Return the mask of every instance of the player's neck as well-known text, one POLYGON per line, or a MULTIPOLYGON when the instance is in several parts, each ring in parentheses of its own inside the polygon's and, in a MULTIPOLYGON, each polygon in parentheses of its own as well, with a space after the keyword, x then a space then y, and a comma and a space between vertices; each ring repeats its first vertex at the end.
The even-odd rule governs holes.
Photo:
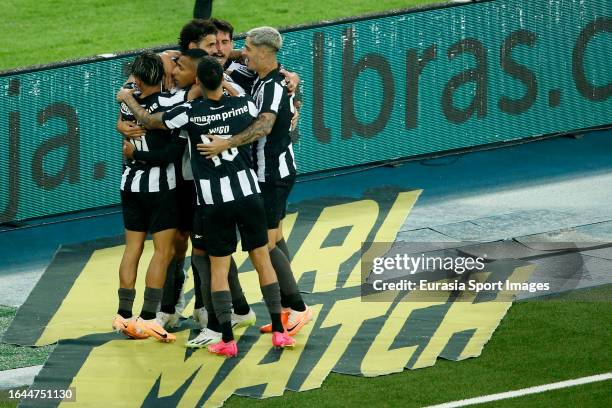
POLYGON ((223 89, 224 88, 220 87, 218 89, 214 90, 205 90, 205 92, 206 98, 211 100, 218 101, 223 97, 223 89))
POLYGON ((160 92, 161 88, 159 85, 155 85, 157 86, 142 86, 141 91, 140 98, 144 98, 156 93, 160 92))
POLYGON ((194 83, 189 89, 188 94, 188 100, 190 100, 190 101, 203 96, 203 94, 201 88, 198 84, 194 83))
POLYGON ((267 75, 278 67, 278 63, 275 57, 269 61, 264 62, 257 72, 259 78, 265 78, 267 75))

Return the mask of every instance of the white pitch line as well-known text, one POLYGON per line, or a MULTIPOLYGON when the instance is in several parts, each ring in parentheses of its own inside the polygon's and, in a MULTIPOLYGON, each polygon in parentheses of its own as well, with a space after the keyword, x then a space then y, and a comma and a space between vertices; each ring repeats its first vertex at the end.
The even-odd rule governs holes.
POLYGON ((461 400, 425 407, 428 408, 452 408, 478 404, 528 395, 558 389, 564 388, 612 379, 612 373, 607 373, 570 380, 548 384, 521 389, 517 390, 461 400))

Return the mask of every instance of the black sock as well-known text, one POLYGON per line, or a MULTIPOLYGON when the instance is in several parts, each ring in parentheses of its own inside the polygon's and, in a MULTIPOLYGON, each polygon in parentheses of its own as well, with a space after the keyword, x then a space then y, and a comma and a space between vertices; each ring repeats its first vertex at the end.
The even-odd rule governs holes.
POLYGON ((280 301, 280 290, 279 286, 277 282, 261 287, 261 291, 265 302, 271 317, 272 325, 272 330, 276 332, 283 332, 284 330, 282 323, 280 319, 281 308, 280 301))
POLYGON ((306 306, 302 299, 301 294, 297 293, 298 294, 294 294, 287 296, 287 301, 290 306, 289 306, 292 310, 299 311, 304 311, 306 310, 306 306))
POLYGON ((234 313, 238 315, 243 315, 243 316, 249 313, 250 311, 250 307, 244 295, 237 299, 232 299, 232 302, 234 313))
POLYGON ((231 321, 229 321, 221 324, 220 325, 222 337, 222 341, 226 343, 231 341, 234 340, 233 332, 231 324, 231 321))
POLYGON ((230 291, 215 291, 211 293, 212 301, 217 319, 220 325, 223 338, 223 342, 227 342, 233 340, 233 333, 231 325, 231 295, 230 291))
POLYGON ((133 304, 135 296, 135 289, 119 288, 118 290, 119 304, 117 313, 124 318, 132 318, 132 312, 133 304))
POLYGON ((161 300, 162 294, 162 289, 156 288, 146 287, 144 294, 144 300, 142 310, 140 314, 140 317, 145 320, 149 320, 156 317, 156 312, 161 300))
POLYGON ((197 271, 199 274, 199 282, 200 284, 199 289, 194 287, 194 290, 199 290, 202 300, 202 304, 206 309, 209 315, 214 314, 214 307, 211 296, 211 272, 210 270, 211 266, 209 257, 206 255, 192 255, 192 261, 195 266, 197 271))
POLYGON ((185 258, 180 258, 177 262, 176 272, 174 276, 174 305, 178 304, 185 280, 185 273, 184 269, 185 263, 185 258))
POLYGON ((281 301, 283 307, 289 307, 297 311, 305 311, 305 305, 300 294, 288 260, 282 251, 277 246, 270 251, 271 261, 277 275, 279 285, 281 289, 281 301))
POLYGON ((199 309, 204 306, 202 298, 201 289, 201 282, 200 273, 197 266, 194 261, 194 255, 191 260, 192 269, 193 273, 194 285, 194 293, 195 301, 194 308, 199 309))
POLYGON ((284 238, 282 238, 282 239, 276 242, 276 247, 278 247, 285 255, 288 260, 291 261, 291 256, 290 256, 288 248, 286 242, 284 238))
POLYGON ((282 324, 281 317, 280 313, 270 313, 272 326, 272 331, 275 332, 284 332, 284 328, 282 324))
POLYGON ((290 308, 291 306, 291 304, 287 296, 281 291, 281 306, 284 308, 290 308))
POLYGON ((237 266, 232 256, 230 262, 230 267, 228 277, 228 281, 231 293, 234 313, 241 315, 245 315, 250 312, 250 308, 245 297, 238 277, 238 273, 237 266))
POLYGON ((161 311, 167 313, 171 314, 175 313, 175 304, 174 300, 175 284, 175 277, 177 264, 176 259, 173 258, 169 264, 166 273, 166 277, 162 293, 161 302, 161 311))
POLYGON ((208 312, 208 317, 207 328, 214 331, 218 333, 221 333, 221 327, 213 310, 208 312))

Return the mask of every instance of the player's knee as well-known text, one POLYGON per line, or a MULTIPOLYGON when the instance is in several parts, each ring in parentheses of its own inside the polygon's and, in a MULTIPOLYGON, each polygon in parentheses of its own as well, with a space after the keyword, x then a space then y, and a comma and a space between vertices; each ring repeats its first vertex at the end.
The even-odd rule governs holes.
POLYGON ((119 275, 120 287, 127 288, 132 288, 135 286, 137 275, 137 263, 131 267, 121 267, 119 275))
POLYGON ((263 246, 250 251, 249 254, 250 258, 253 265, 258 272, 263 269, 269 264, 270 264, 270 260, 268 252, 269 250, 267 246, 263 246))
POLYGON ((142 253, 144 249, 144 243, 142 242, 127 242, 125 248, 124 253, 124 257, 133 258, 139 258, 142 253))
POLYGON ((278 240, 276 239, 277 235, 277 229, 270 229, 272 230, 268 230, 268 241, 267 246, 269 251, 270 251, 276 247, 276 243, 278 240))
POLYGON ((131 288, 135 287, 136 280, 136 276, 129 276, 131 277, 124 276, 120 276, 120 287, 125 288, 131 288))
POLYGON ((168 246, 165 251, 164 254, 167 259, 172 259, 177 253, 176 249, 172 246, 168 246))
POLYGON ((175 247, 172 245, 160 245, 155 248, 154 255, 156 257, 161 261, 169 263, 174 257, 176 253, 175 247))

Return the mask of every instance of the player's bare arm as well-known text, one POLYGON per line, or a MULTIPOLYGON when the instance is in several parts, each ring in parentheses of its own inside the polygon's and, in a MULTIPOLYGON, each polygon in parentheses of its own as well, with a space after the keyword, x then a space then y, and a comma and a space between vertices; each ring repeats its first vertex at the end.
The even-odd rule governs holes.
POLYGON ((208 144, 198 144, 197 148, 201 155, 211 158, 228 149, 251 143, 269 134, 273 128, 276 118, 276 114, 267 112, 260 114, 256 120, 247 128, 243 131, 235 135, 228 139, 221 138, 215 135, 207 135, 212 142, 208 144))
POLYGON ((141 125, 148 129, 167 129, 162 120, 163 113, 159 112, 154 114, 148 112, 137 102, 133 96, 133 89, 129 89, 121 88, 115 97, 118 102, 124 102, 128 107, 134 116, 141 125))

